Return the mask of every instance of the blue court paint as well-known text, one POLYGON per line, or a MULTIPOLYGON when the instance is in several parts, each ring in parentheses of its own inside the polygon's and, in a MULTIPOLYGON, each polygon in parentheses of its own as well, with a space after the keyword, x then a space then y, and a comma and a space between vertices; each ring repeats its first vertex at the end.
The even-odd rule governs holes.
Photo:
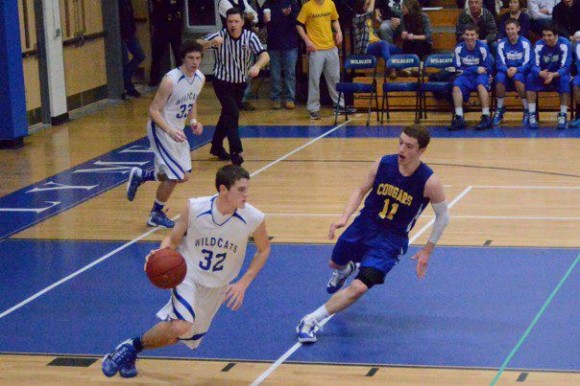
MULTIPOLYGON (((497 367, 513 347, 576 257, 578 251, 570 249, 479 248, 439 247, 433 257, 427 278, 421 282, 414 277, 415 263, 406 258, 389 274, 386 284, 375 288, 350 309, 336 316, 326 325, 317 344, 301 348, 289 361, 433 366, 497 367)), ((0 352, 68 353, 103 355, 125 338, 139 335, 157 321, 153 315, 168 300, 168 292, 151 287, 143 272, 143 255, 158 244, 142 242, 134 245, 0 320, 0 352)), ((222 307, 199 350, 191 351, 182 345, 146 352, 147 356, 220 359, 275 360, 295 343, 294 328, 302 316, 316 308, 328 298, 324 289, 329 273, 327 261, 333 245, 274 245, 270 260, 248 291, 243 308, 237 313, 222 307)), ((117 243, 53 242, 45 241, 36 246, 25 246, 38 242, 27 240, 6 240, 0 253, 0 293, 10 295, 10 299, 2 302, 2 311, 48 283, 107 253, 117 243), (26 258, 22 258, 21 249, 27 252, 26 258)), ((572 337, 578 336, 579 311, 576 304, 579 282, 577 269, 571 275, 514 358, 509 368, 569 370, 579 371, 580 349, 572 337)), ((252 256, 256 249, 251 244, 247 256, 252 256)), ((409 256, 417 249, 410 247, 409 256)))
MULTIPOLYGON (((153 153, 148 151, 149 145, 147 138, 143 138, 108 153, 41 181, 0 198, 0 241, 18 232, 101 194, 125 182, 132 167, 153 168, 153 153)), ((193 136, 189 130, 185 130, 192 149, 198 148, 208 143, 213 133, 213 128, 206 128, 201 136, 193 136)))

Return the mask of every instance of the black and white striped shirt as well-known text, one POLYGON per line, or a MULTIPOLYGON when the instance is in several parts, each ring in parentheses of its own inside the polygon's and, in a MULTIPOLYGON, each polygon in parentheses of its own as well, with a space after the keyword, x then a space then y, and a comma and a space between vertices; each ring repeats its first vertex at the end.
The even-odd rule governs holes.
POLYGON ((203 39, 209 41, 220 35, 224 40, 223 44, 218 47, 212 47, 215 54, 214 76, 220 80, 233 83, 242 83, 247 81, 248 71, 252 63, 252 53, 257 56, 266 51, 256 34, 247 30, 243 30, 239 38, 233 39, 225 28, 220 31, 209 35, 203 39))

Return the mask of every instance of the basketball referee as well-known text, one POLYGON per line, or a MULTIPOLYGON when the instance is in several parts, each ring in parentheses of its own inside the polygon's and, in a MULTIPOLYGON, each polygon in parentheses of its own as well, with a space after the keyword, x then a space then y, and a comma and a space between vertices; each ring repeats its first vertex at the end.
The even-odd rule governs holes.
POLYGON ((197 41, 205 47, 213 49, 215 53, 215 62, 213 87, 222 107, 221 114, 214 133, 210 153, 222 160, 231 160, 232 164, 241 165, 244 161, 242 155, 243 149, 239 133, 239 114, 248 76, 252 78, 257 77, 260 71, 269 61, 269 56, 256 34, 250 31, 243 29, 244 21, 243 15, 240 9, 235 7, 228 10, 226 14, 226 28, 197 41), (228 140, 230 153, 228 154, 223 146, 223 141, 226 136, 228 140), (257 59, 256 63, 250 67, 253 53, 257 59))

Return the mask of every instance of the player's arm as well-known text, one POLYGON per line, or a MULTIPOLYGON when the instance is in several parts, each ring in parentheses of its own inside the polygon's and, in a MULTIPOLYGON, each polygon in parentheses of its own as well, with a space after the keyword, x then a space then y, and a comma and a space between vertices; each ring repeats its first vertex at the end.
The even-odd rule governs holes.
POLYGON ((189 202, 184 210, 180 214, 179 218, 175 221, 175 225, 171 232, 169 236, 162 240, 159 249, 151 251, 146 257, 145 265, 144 269, 146 270, 147 263, 151 255, 158 250, 168 248, 175 250, 180 243, 187 230, 189 215, 189 202))
POLYGON ((449 217, 448 208, 442 183, 438 177, 434 173, 427 181, 425 187, 424 196, 429 198, 433 209, 435 213, 435 219, 430 236, 424 248, 415 254, 412 258, 417 260, 416 274, 419 278, 423 278, 426 272, 429 259, 438 241, 449 222, 449 217))
MULTIPOLYGON (((189 124, 192 130, 195 135, 199 135, 203 133, 203 125, 198 121, 197 116, 197 100, 196 100, 191 109, 187 118, 187 122, 189 122, 189 124)), ((201 89, 202 91, 204 84, 205 86, 205 81, 204 79, 201 89)))
POLYGON ((162 80, 158 90, 149 108, 149 115, 157 127, 164 131, 174 140, 178 142, 182 142, 186 140, 185 134, 182 131, 174 129, 170 126, 163 117, 162 112, 173 90, 173 83, 169 77, 165 76, 162 80))
POLYGON ((380 159, 374 163, 362 184, 352 192, 341 217, 338 221, 331 224, 328 236, 331 241, 333 239, 336 230, 345 226, 352 215, 357 209, 366 195, 371 189, 373 185, 380 162, 380 159))
POLYGON ((269 239, 266 227, 265 220, 263 220, 254 233, 253 236, 257 249, 256 253, 253 257, 249 267, 242 277, 235 283, 229 286, 226 292, 226 296, 223 302, 227 302, 227 306, 233 310, 238 310, 241 306, 243 302, 246 290, 251 283, 257 276, 266 262, 271 250, 269 239))

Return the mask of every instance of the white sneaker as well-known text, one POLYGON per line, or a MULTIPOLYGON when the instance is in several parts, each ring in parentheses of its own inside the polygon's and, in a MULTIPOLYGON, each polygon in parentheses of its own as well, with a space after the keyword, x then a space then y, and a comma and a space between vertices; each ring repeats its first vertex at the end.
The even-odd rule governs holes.
POLYGON ((296 332, 298 336, 298 342, 303 343, 315 343, 317 340, 316 332, 321 329, 319 323, 313 318, 306 315, 300 322, 296 329, 296 332))

